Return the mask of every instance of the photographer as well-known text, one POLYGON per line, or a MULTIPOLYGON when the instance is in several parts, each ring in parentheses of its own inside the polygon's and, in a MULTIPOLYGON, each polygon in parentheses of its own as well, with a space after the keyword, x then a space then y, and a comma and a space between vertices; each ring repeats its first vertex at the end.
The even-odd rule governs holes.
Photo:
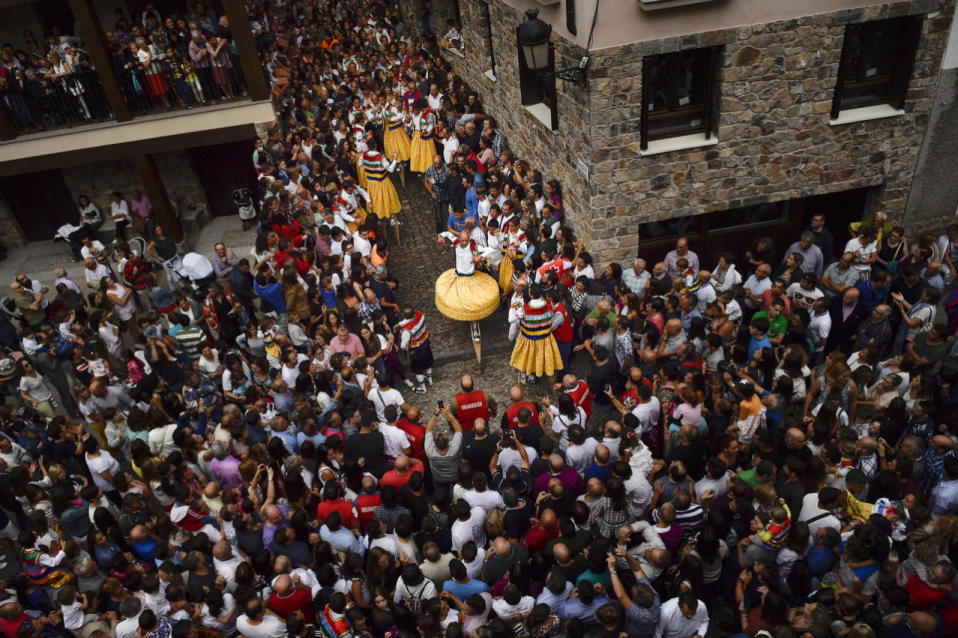
POLYGON ((457 480, 462 448, 462 429, 459 422, 441 399, 426 427, 424 443, 424 449, 430 465, 434 487, 444 486, 450 489, 457 480), (454 432, 451 440, 444 429, 437 433, 433 433, 439 413, 444 413, 454 432))

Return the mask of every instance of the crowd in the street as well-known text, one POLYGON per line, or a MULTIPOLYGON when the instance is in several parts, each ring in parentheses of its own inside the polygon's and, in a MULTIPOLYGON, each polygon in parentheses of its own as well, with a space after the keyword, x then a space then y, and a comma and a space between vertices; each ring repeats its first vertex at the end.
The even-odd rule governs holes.
MULTIPOLYGON (((538 171, 535 157, 518 157, 478 95, 452 74, 430 38, 409 31, 390 2, 246 2, 280 117, 252 154, 260 185, 255 245, 248 253, 217 243, 213 254, 181 253, 142 193, 115 193, 110 212, 81 197, 73 246, 84 266, 82 282, 58 268, 49 283, 17 275, 0 322, 0 526, 7 581, 0 583, 0 630, 9 638, 48 636, 167 638, 171 636, 466 638, 785 636, 854 638, 958 635, 958 340, 958 225, 912 238, 879 213, 852 226, 848 244, 837 246, 826 215, 815 214, 789 247, 761 237, 746 252, 703 264, 685 236, 659 263, 596 264, 568 225, 561 184, 538 171), (462 376, 459 392, 427 406, 417 401, 435 381, 427 308, 397 304, 398 287, 430 284, 396 279, 389 258, 412 215, 426 215, 441 238, 457 244, 455 277, 485 272, 498 282, 501 324, 520 353, 537 352, 546 368, 526 367, 514 353, 515 379, 462 376), (396 188, 426 188, 432 211, 401 210, 396 188), (103 244, 96 233, 107 216, 116 222, 116 242, 103 244), (126 228, 146 238, 142 255, 128 244, 126 228), (492 390, 512 382, 507 401, 496 401, 492 390)), ((214 36, 221 21, 198 1, 191 16, 146 16, 214 36)), ((402 241, 404 251, 436 251, 402 241)))

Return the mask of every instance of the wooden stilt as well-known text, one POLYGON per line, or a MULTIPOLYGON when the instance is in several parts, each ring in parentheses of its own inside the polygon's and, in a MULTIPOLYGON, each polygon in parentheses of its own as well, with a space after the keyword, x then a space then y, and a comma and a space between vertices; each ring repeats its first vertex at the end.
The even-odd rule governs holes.
POLYGON ((406 188, 406 167, 404 162, 400 164, 400 178, 404 191, 406 188))
POLYGON ((398 218, 399 217, 395 217, 397 223, 393 225, 394 230, 396 238, 396 246, 399 247, 401 246, 398 218))
POLYGON ((481 335, 478 322, 474 321, 471 323, 472 339, 475 351, 477 363, 481 365, 481 335))

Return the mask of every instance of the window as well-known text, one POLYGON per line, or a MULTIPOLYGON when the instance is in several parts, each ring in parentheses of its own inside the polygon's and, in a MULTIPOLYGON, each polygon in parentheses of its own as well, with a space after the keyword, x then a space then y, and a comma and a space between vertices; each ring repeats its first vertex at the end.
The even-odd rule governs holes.
POLYGON ((548 73, 555 71, 555 56, 554 45, 550 42, 548 46, 548 64, 544 73, 537 73, 527 66, 521 47, 517 43, 519 68, 520 93, 521 103, 529 113, 554 132, 558 127, 557 98, 555 77, 548 73))
POLYGON ((901 109, 905 99, 922 24, 921 19, 918 15, 892 19, 848 25, 846 30, 831 113, 833 119, 838 117, 840 111, 878 105, 889 105, 896 109, 901 109))
POLYGON ((645 57, 643 61, 641 132, 641 149, 647 150, 649 141, 695 134, 704 134, 704 139, 710 139, 714 127, 715 101, 713 97, 719 48, 711 47, 645 57))

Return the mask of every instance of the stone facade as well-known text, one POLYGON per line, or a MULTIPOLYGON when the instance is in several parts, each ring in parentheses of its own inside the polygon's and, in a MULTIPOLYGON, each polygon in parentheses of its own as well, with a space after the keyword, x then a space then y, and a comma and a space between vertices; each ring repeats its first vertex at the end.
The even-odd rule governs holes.
MULTIPOLYGON (((593 50, 587 88, 557 81, 559 130, 552 133, 520 106, 515 29, 523 16, 500 0, 490 0, 491 24, 496 66, 494 82, 485 75, 490 66, 481 1, 461 4, 466 57, 447 55, 457 72, 482 95, 488 112, 498 119, 516 153, 541 170, 545 179, 558 178, 563 184, 567 210, 574 229, 587 240, 595 257, 602 262, 627 259, 638 252, 638 223, 867 187, 876 187, 868 207, 886 210, 893 221, 902 221, 938 81, 938 74, 954 6, 953 0, 915 0, 593 50), (722 46, 717 82, 719 96, 718 145, 642 157, 640 150, 641 84, 643 56, 708 46, 722 46), (828 124, 846 24, 918 14, 925 14, 903 115, 836 126, 828 124), (588 166, 588 182, 576 171, 579 159, 588 166)), ((557 68, 573 66, 584 51, 554 35, 557 68)))

